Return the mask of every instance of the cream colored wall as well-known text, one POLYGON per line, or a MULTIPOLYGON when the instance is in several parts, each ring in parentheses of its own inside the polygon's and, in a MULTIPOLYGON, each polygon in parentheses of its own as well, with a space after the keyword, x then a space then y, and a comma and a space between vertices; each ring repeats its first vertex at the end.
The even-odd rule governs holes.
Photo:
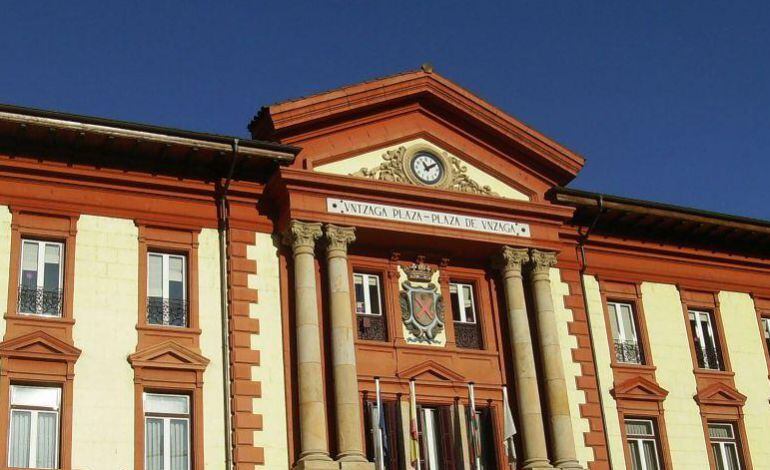
POLYGON ((251 349, 260 351, 260 366, 252 366, 252 380, 261 382, 262 396, 253 400, 253 412, 263 416, 264 431, 254 431, 254 445, 264 448, 265 463, 264 467, 270 469, 288 469, 288 454, 283 347, 283 335, 278 254, 270 234, 257 233, 254 245, 248 247, 247 257, 256 261, 257 273, 250 275, 248 281, 249 287, 257 290, 259 302, 250 304, 250 317, 259 320, 260 332, 251 336, 251 349))
MULTIPOLYGON (((11 214, 7 206, 0 206, 0 311, 7 313, 8 292, 10 264, 11 226, 11 214)), ((4 314, 0 316, 0 340, 5 333, 5 319, 4 314)))
POLYGON ((701 470, 709 468, 706 445, 699 408, 693 398, 696 393, 696 384, 692 366, 692 359, 680 296, 676 286, 646 282, 641 285, 642 299, 647 325, 651 353, 656 369, 656 377, 659 385, 669 392, 663 404, 665 415, 665 421, 673 468, 684 470, 701 470))
POLYGON ((768 428, 770 424, 770 407, 767 402, 770 397, 770 383, 767 378, 764 347, 753 301, 749 294, 721 291, 719 295, 719 307, 725 334, 724 343, 728 348, 731 365, 734 372, 736 388, 747 397, 743 410, 745 426, 750 454, 754 469, 770 469, 770 448, 767 444, 768 428))
POLYGON ((201 330, 200 345, 202 354, 210 360, 203 377, 203 396, 204 450, 204 468, 209 469, 223 469, 225 460, 224 421, 223 363, 222 352, 222 334, 220 292, 219 257, 218 230, 203 229, 198 237, 199 321, 201 330))
POLYGON ((72 463, 74 469, 89 469, 105 468, 126 469, 133 468, 134 404, 133 371, 126 357, 134 351, 137 340, 138 288, 138 231, 133 221, 85 215, 81 215, 77 225, 74 295, 74 344, 83 351, 75 365, 73 409, 72 463))
POLYGON ((624 447, 616 403, 610 392, 614 385, 610 354, 615 347, 611 347, 608 339, 603 304, 598 282, 595 277, 586 275, 583 279, 585 289, 596 361, 596 367, 600 384, 600 392, 602 396, 603 414, 606 421, 606 429, 609 442, 609 454, 613 469, 625 469, 624 447))
MULTIPOLYGON (((446 152, 424 139, 415 139, 410 141, 379 149, 335 162, 317 166, 313 169, 318 172, 341 175, 349 175, 359 171, 363 168, 370 169, 377 167, 382 161, 382 155, 389 150, 394 150, 401 146, 410 147, 416 145, 426 145, 433 148, 438 153, 446 152)), ((466 161, 446 151, 448 156, 458 158, 467 168, 467 175, 482 186, 489 186, 491 190, 502 197, 519 200, 529 200, 527 195, 493 176, 470 164, 466 161)))
POLYGON ((577 339, 569 334, 567 324, 573 320, 573 315, 571 310, 565 307, 564 296, 570 294, 568 284, 561 282, 560 271, 556 268, 551 268, 549 274, 551 285, 552 299, 558 327, 559 341, 561 347, 564 372, 568 395, 572 425, 575 440, 576 456, 579 462, 586 468, 588 462, 594 460, 593 449, 585 445, 584 433, 589 432, 590 428, 588 420, 581 417, 579 406, 586 403, 585 393, 577 388, 576 378, 582 375, 580 364, 573 360, 571 351, 577 347, 577 339))

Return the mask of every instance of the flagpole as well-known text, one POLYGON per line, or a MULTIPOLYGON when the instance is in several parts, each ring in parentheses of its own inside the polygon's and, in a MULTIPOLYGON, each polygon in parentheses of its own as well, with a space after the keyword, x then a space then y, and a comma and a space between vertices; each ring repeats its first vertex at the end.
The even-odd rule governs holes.
POLYGON ((379 449, 377 462, 380 470, 385 470, 384 443, 384 437, 381 423, 383 419, 382 412, 383 412, 382 405, 379 376, 375 378, 376 391, 377 413, 377 435, 376 433, 377 443, 379 449))
POLYGON ((480 460, 481 458, 479 454, 480 446, 479 437, 479 431, 480 433, 478 419, 476 413, 475 400, 474 383, 470 381, 468 385, 469 393, 469 397, 471 408, 471 418, 475 424, 471 429, 475 429, 473 432, 472 438, 474 442, 474 455, 475 469, 480 470, 480 460))
POLYGON ((413 460, 416 470, 421 470, 420 457, 419 453, 420 451, 419 446, 417 422, 417 410, 416 399, 415 380, 410 378, 410 421, 411 450, 413 460))

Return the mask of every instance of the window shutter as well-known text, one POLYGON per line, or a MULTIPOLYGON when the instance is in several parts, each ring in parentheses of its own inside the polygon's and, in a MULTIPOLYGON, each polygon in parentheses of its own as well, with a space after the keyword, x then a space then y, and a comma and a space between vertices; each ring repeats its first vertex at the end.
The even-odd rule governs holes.
POLYGON ((454 432, 452 406, 443 406, 439 408, 439 430, 440 434, 439 438, 441 449, 442 469, 455 470, 455 456, 456 448, 454 444, 454 432))
POLYGON ((420 450, 420 454, 419 459, 421 469, 432 470, 427 468, 426 463, 427 447, 428 447, 424 434, 425 425, 424 420, 424 414, 422 406, 418 405, 416 406, 418 429, 418 441, 420 450))

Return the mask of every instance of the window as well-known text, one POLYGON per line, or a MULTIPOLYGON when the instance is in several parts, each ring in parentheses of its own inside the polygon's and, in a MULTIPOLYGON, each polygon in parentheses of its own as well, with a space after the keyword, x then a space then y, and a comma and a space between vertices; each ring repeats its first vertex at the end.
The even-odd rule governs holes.
POLYGON ((698 367, 706 369, 722 370, 722 362, 720 352, 717 346, 718 342, 714 332, 712 317, 711 312, 693 310, 689 310, 689 318, 692 331, 694 344, 698 365, 698 367))
POLYGON ((358 331, 358 335, 359 339, 373 340, 383 341, 387 339, 387 329, 384 315, 382 315, 382 306, 381 285, 380 276, 375 274, 354 273, 355 305, 357 317, 358 331))
POLYGON ((184 395, 145 393, 144 398, 145 430, 145 470, 188 470, 190 466, 190 414, 189 397, 184 395))
POLYGON ((477 320, 477 311, 473 285, 466 283, 450 282, 449 287, 455 334, 455 340, 458 347, 473 349, 481 349, 482 344, 480 327, 477 320))
POLYGON ((739 446, 734 432, 734 428, 733 424, 727 423, 709 423, 708 427, 710 443, 712 449, 717 470, 741 470, 741 465, 739 455, 739 446))
POLYGON ((635 311, 632 304, 628 303, 614 302, 608 302, 608 310, 614 345, 616 358, 617 362, 624 363, 643 364, 642 350, 637 331, 635 311))
POLYGON ((62 309, 63 277, 63 243, 23 239, 22 243, 21 264, 19 284, 18 307, 18 313, 51 316, 61 316, 62 309))
POLYGON ((639 419, 626 419, 625 423, 627 443, 632 465, 632 470, 658 470, 660 467, 660 458, 657 444, 656 427, 654 421, 647 419, 643 420, 639 419))
POLYGON ((12 385, 10 389, 10 411, 8 467, 51 469, 58 467, 59 432, 61 388, 12 385))
POLYGON ((430 407, 418 406, 418 431, 421 448, 420 455, 420 468, 424 470, 448 470, 455 469, 456 455, 458 451, 457 444, 454 434, 454 423, 451 406, 444 406, 430 407))
POLYGON ((187 327, 187 310, 186 259, 184 255, 179 255, 150 252, 148 256, 147 318, 148 324, 181 327, 187 327))
POLYGON ((473 437, 473 432, 471 420, 471 411, 469 406, 467 409, 467 430, 469 450, 470 457, 474 463, 471 468, 482 470, 493 470, 498 468, 495 453, 495 440, 493 431, 494 427, 492 414, 490 409, 486 407, 476 409, 476 415, 479 426, 478 432, 479 448, 475 448, 473 437))
POLYGON ((767 346, 767 350, 770 355, 770 317, 762 317, 761 320, 764 338, 767 346))

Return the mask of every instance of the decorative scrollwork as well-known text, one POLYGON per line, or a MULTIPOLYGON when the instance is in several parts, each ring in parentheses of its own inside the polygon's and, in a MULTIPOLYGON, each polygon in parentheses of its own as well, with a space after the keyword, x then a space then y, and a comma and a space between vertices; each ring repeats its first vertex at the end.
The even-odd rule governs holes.
POLYGON ((455 340, 457 347, 469 349, 482 349, 482 342, 480 329, 478 324, 470 323, 454 322, 455 340))
POLYGON ((406 340, 412 342, 434 344, 439 343, 435 338, 444 329, 444 309, 443 296, 438 293, 438 288, 433 282, 424 287, 415 285, 406 280, 402 285, 402 290, 400 294, 400 304, 403 323, 412 336, 406 340))
POLYGON ((639 345, 636 341, 625 341, 615 340, 614 343, 617 362, 624 363, 642 364, 642 360, 641 349, 639 345))
POLYGON ((24 313, 51 316, 61 316, 62 309, 63 289, 57 289, 33 288, 23 286, 19 288, 18 295, 17 308, 19 313, 24 313))
POLYGON ((721 370, 721 364, 720 357, 718 352, 715 348, 711 347, 703 348, 696 346, 696 355, 699 367, 704 369, 721 370))
POLYGON ((157 325, 183 327, 187 327, 187 301, 179 299, 168 299, 157 297, 148 297, 147 302, 147 322, 153 325, 157 325))
MULTIPOLYGON (((364 168, 349 175, 361 177, 384 181, 418 185, 424 184, 415 178, 409 168, 409 163, 419 146, 409 150, 405 146, 401 146, 396 149, 386 151, 382 156, 382 163, 370 169, 364 168)), ((468 167, 455 157, 450 157, 443 151, 439 156, 443 163, 447 174, 436 187, 443 189, 476 194, 499 196, 487 185, 482 186, 467 175, 468 167)))
POLYGON ((387 330, 384 316, 380 315, 357 315, 357 320, 358 338, 363 340, 386 341, 387 339, 387 330))

